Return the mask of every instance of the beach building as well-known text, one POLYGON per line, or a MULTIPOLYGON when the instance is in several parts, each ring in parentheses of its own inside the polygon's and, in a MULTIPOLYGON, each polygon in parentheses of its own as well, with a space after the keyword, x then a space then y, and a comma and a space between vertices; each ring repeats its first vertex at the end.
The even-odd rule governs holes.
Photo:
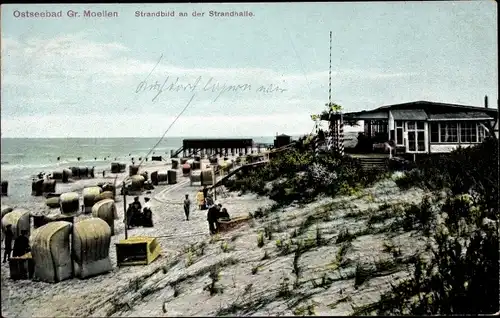
POLYGON ((279 148, 290 144, 292 142, 291 140, 291 136, 284 134, 279 134, 281 135, 277 135, 274 141, 274 146, 275 148, 279 148))
POLYGON ((488 134, 488 129, 493 129, 498 138, 498 109, 488 108, 488 100, 485 96, 485 107, 480 107, 425 101, 418 101, 400 104, 382 106, 373 110, 365 110, 358 112, 344 113, 344 123, 360 121, 364 121, 364 138, 368 138, 373 145, 381 144, 392 145, 392 154, 419 154, 448 153, 459 147, 467 147, 481 143, 488 134))

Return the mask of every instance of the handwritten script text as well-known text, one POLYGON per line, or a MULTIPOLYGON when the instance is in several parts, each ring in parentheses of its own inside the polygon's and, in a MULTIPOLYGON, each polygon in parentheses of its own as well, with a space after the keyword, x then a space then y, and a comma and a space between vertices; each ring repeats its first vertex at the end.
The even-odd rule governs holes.
MULTIPOLYGON (((161 80, 147 80, 158 64, 156 65, 145 79, 139 83, 135 91, 136 94, 148 92, 152 92, 153 94, 152 102, 156 102, 159 100, 159 96, 164 93, 172 93, 189 92, 193 93, 198 92, 203 92, 215 94, 214 102, 218 100, 222 95, 229 93, 239 93, 252 92, 264 94, 278 93, 282 93, 288 90, 274 84, 265 84, 253 85, 246 83, 234 84, 222 83, 211 77, 205 80, 202 76, 198 76, 195 80, 187 81, 181 81, 180 77, 167 76, 161 80)), ((160 57, 159 63, 162 57, 160 57)))

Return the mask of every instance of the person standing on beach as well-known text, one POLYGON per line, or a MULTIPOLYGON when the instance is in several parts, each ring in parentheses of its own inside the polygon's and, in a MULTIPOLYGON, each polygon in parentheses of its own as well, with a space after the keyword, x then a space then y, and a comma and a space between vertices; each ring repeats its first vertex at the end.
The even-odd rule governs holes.
POLYGON ((218 207, 215 205, 214 205, 210 207, 207 213, 207 221, 209 225, 209 229, 211 235, 216 234, 217 230, 216 225, 218 213, 218 207))
POLYGON ((208 209, 209 208, 213 206, 213 200, 211 196, 210 195, 206 195, 208 196, 205 198, 205 202, 208 209))
POLYGON ((151 208, 151 203, 149 198, 147 197, 144 198, 145 202, 143 210, 143 226, 148 227, 153 227, 152 213, 151 208))
POLYGON ((141 202, 140 204, 139 197, 137 196, 135 197, 134 198, 134 202, 132 204, 134 209, 139 210, 137 211, 141 211, 142 207, 141 202))
POLYGON ((203 198, 206 199, 208 194, 208 189, 205 184, 203 187, 202 193, 203 191, 203 198))
POLYGON ((12 230, 12 226, 13 225, 9 224, 6 226, 5 237, 5 248, 3 262, 4 263, 9 259, 10 261, 10 255, 12 251, 12 242, 14 234, 12 230))
POLYGON ((190 212, 191 202, 188 194, 185 195, 184 206, 184 212, 186 217, 186 221, 189 221, 189 216, 190 212))
POLYGON ((205 203, 205 201, 203 193, 201 189, 197 192, 196 198, 199 210, 202 210, 205 203))

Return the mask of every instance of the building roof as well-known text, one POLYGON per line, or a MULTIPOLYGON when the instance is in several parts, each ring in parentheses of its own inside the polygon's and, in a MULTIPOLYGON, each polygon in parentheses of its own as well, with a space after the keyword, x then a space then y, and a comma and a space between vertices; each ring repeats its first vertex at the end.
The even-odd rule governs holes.
POLYGON ((430 106, 433 108, 447 108, 457 110, 459 109, 476 111, 480 110, 488 112, 498 112, 498 110, 494 108, 487 108, 483 107, 466 105, 456 104, 443 103, 439 102, 421 101, 412 102, 382 106, 376 109, 378 110, 399 109, 409 109, 422 108, 426 108, 430 106))
POLYGON ((344 116, 354 118, 361 116, 366 118, 367 115, 383 112, 388 112, 390 109, 393 114, 395 110, 422 110, 429 115, 433 113, 454 113, 458 112, 467 113, 481 112, 489 115, 487 118, 496 117, 498 113, 498 110, 494 108, 489 108, 473 106, 453 104, 425 101, 416 101, 412 102, 382 106, 372 110, 365 110, 358 112, 345 113, 344 116))
POLYGON ((394 120, 427 120, 428 117, 426 112, 422 109, 396 109, 391 111, 394 118, 394 120))
POLYGON ((456 113, 448 113, 430 114, 429 116, 429 120, 484 120, 493 120, 494 118, 484 112, 458 112, 456 113))

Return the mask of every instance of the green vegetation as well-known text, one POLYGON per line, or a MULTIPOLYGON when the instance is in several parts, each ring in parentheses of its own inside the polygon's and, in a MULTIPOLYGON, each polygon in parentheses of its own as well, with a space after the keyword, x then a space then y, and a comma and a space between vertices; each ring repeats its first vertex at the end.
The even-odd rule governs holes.
MULTIPOLYGON (((437 223, 430 211, 431 201, 425 200, 420 206, 409 206, 404 209, 403 224, 406 228, 420 228, 428 231, 429 237, 427 261, 420 257, 415 257, 412 277, 393 287, 391 291, 383 295, 378 303, 368 311, 374 311, 378 314, 413 315, 492 314, 499 311, 498 296, 499 292, 498 207, 498 140, 490 138, 478 146, 454 151, 448 156, 431 157, 420 163, 419 167, 396 181, 401 188, 420 187, 432 190, 446 190, 448 194, 440 208, 439 212, 445 221, 437 223)), ((393 252, 393 248, 387 246, 387 251, 393 252)))
MULTIPOLYGON (((449 154, 428 156, 414 165, 414 169, 394 181, 403 190, 415 187, 421 188, 430 194, 419 203, 392 206, 387 202, 367 215, 368 228, 362 233, 352 233, 342 228, 334 243, 342 244, 333 265, 337 269, 343 261, 350 242, 360 235, 389 229, 394 232, 413 231, 426 235, 422 238, 428 241, 427 250, 408 261, 403 261, 401 250, 390 242, 384 245, 384 251, 392 256, 393 260, 380 260, 370 266, 358 264, 352 275, 356 289, 372 277, 397 271, 401 264, 406 263, 413 267, 410 277, 400 280, 378 302, 355 311, 383 315, 415 315, 492 314, 499 310, 498 297, 499 293, 498 206, 499 193, 498 182, 498 139, 488 138, 478 146, 458 149, 449 154), (374 228, 374 224, 394 220, 386 229, 374 228)), ((268 196, 277 203, 272 208, 256 212, 256 217, 263 217, 293 202, 301 204, 310 202, 320 195, 333 196, 340 195, 361 196, 360 190, 386 175, 365 173, 354 159, 330 154, 315 155, 311 148, 311 141, 304 138, 295 144, 295 148, 275 154, 267 164, 246 174, 237 174, 235 180, 229 180, 227 186, 232 191, 251 192, 268 196)), ((320 218, 310 217, 291 234, 293 240, 277 239, 276 244, 282 255, 294 252, 294 272, 299 278, 298 258, 308 249, 325 243, 318 228, 314 239, 298 239, 320 218)), ((289 288, 288 278, 284 278, 279 290, 279 296, 287 297, 294 291, 289 288)), ((263 236, 271 240, 276 229, 270 227, 265 229, 263 236)), ((373 203, 376 198, 371 193, 365 199, 373 203)), ((359 213, 351 213, 353 217, 360 217, 359 213)), ((303 314, 303 309, 298 309, 296 314, 303 314)), ((325 275, 324 283, 330 282, 325 275)), ((315 280, 312 285, 320 286, 315 280)))
POLYGON ((257 246, 260 248, 264 246, 264 234, 261 232, 259 232, 257 238, 257 246))
MULTIPOLYGON (((349 157, 341 157, 332 153, 323 154, 316 156, 309 145, 303 141, 297 143, 295 148, 278 153, 264 166, 258 169, 252 170, 247 174, 237 174, 235 180, 228 180, 227 187, 232 191, 251 192, 268 196, 282 206, 295 201, 303 203, 309 202, 321 194, 333 196, 339 194, 355 194, 359 189, 372 183, 381 176, 376 173, 368 173, 363 171, 357 161, 349 157), (270 186, 265 187, 269 182, 270 186)), ((260 210, 259 215, 263 215, 260 210)))
POLYGON ((222 242, 220 247, 223 252, 228 252, 232 250, 234 248, 232 247, 225 241, 223 242, 222 242))
POLYGON ((215 265, 210 268, 209 277, 211 281, 209 284, 204 287, 204 291, 209 291, 210 295, 212 296, 219 293, 223 293, 223 289, 222 287, 217 285, 217 283, 220 279, 220 270, 219 266, 215 265))
POLYGON ((300 306, 294 309, 294 315, 299 316, 305 316, 305 315, 309 316, 316 315, 315 310, 315 305, 313 304, 309 304, 311 305, 304 306, 300 306))
POLYGON ((337 237, 336 242, 336 244, 339 244, 345 242, 350 242, 355 239, 355 235, 351 234, 348 229, 342 229, 337 237))

